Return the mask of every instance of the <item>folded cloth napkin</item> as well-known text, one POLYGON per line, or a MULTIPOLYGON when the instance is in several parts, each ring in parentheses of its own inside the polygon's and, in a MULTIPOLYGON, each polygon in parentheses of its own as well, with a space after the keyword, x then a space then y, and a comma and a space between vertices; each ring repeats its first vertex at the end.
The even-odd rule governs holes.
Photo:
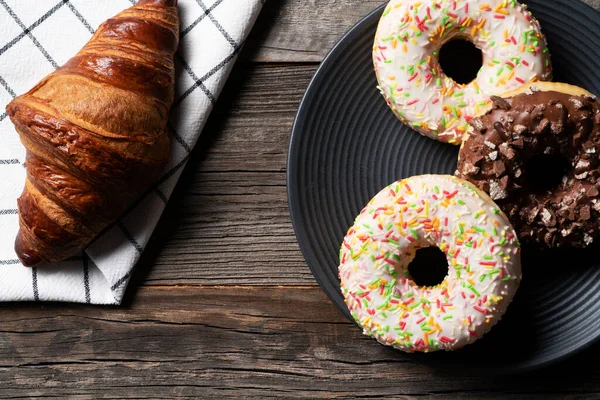
POLYGON ((172 143, 171 160, 160 179, 121 220, 89 246, 80 256, 61 263, 31 269, 20 265, 13 248, 18 228, 17 199, 23 188, 26 172, 24 167, 25 151, 12 124, 4 111, 11 99, 33 87, 38 81, 73 56, 89 39, 102 22, 135 3, 135 0, 0 0, 0 301, 65 301, 98 304, 120 304, 132 270, 149 239, 193 148, 240 49, 261 9, 264 0, 179 0, 181 23, 180 49, 176 57, 176 98, 171 114, 169 128, 172 143))

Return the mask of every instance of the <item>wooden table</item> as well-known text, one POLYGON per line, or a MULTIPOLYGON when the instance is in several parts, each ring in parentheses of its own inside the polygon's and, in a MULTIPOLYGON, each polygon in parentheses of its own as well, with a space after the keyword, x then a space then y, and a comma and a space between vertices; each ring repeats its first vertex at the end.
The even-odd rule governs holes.
MULTIPOLYGON (((55 304, 7 304, 0 307, 0 396, 6 398, 42 397, 110 398, 237 397, 340 397, 545 399, 555 397, 600 399, 600 346, 596 346, 555 367, 523 376, 484 378, 454 374, 420 365, 362 335, 357 327, 347 321, 317 286, 298 248, 288 213, 285 180, 285 167, 290 130, 299 101, 318 64, 332 45, 349 27, 382 2, 378 0, 268 0, 255 27, 147 249, 137 267, 121 308, 55 304)), ((600 0, 586 0, 600 9, 600 0)))

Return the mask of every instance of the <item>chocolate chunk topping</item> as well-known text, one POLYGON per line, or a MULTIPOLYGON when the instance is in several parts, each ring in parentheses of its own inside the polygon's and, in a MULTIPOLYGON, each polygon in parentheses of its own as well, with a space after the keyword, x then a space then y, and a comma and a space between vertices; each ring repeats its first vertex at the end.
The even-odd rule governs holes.
POLYGON ((498 160, 493 162, 493 169, 496 176, 499 177, 503 175, 506 171, 506 167, 504 163, 502 161, 498 160))
POLYGON ((550 121, 547 118, 543 118, 540 122, 538 126, 536 127, 532 133, 535 134, 542 134, 546 133, 548 127, 549 129, 550 125, 550 121))
POLYGON ((537 104, 531 112, 532 116, 533 119, 540 120, 542 119, 544 115, 544 111, 546 111, 546 105, 544 104, 537 104))
POLYGON ((555 92, 543 92, 533 86, 531 91, 511 98, 493 98, 493 107, 486 114, 471 121, 471 125, 479 134, 471 134, 461 148, 457 176, 467 179, 481 189, 487 191, 491 197, 508 216, 523 242, 534 242, 550 247, 587 246, 600 234, 600 101, 594 96, 576 96, 555 92), (554 176, 545 187, 546 177, 554 176))
POLYGON ((491 149, 496 149, 496 144, 490 141, 487 140, 484 142, 485 146, 489 147, 491 149))
POLYGON ((510 143, 515 147, 521 149, 524 147, 524 140, 521 138, 520 138, 510 143))
POLYGON ((502 98, 497 96, 491 96, 490 98, 491 100, 494 104, 494 108, 498 108, 507 111, 512 109, 512 107, 509 102, 502 98))
POLYGON ((502 200, 507 198, 508 194, 505 190, 501 188, 499 182, 497 181, 493 181, 491 182, 490 183, 490 193, 489 193, 493 201, 494 200, 502 200))
POLYGON ((530 209, 524 208, 523 208, 521 212, 522 216, 523 217, 527 219, 527 220, 530 224, 534 222, 536 218, 539 213, 540 209, 539 207, 534 207, 530 209))
POLYGON ((587 171, 590 165, 590 162, 587 160, 579 160, 575 167, 575 174, 580 174, 587 171))
POLYGON ((504 157, 505 157, 510 161, 511 161, 515 158, 516 154, 516 153, 512 148, 511 149, 507 143, 502 143, 504 144, 500 145, 500 151, 504 157))
POLYGON ((528 128, 524 125, 522 125, 518 124, 513 127, 513 131, 518 134, 520 135, 524 133, 524 132, 528 130, 528 128))
POLYGON ((552 122, 551 125, 551 132, 556 135, 559 135, 563 133, 564 131, 564 124, 560 123, 552 122))
POLYGON ((575 110, 579 110, 583 108, 584 107, 584 103, 579 99, 575 97, 568 98, 570 99, 568 100, 574 105, 575 109, 575 110))
POLYGON ((581 207, 580 212, 580 217, 585 221, 589 220, 591 217, 591 210, 589 205, 585 205, 581 207))
POLYGON ((567 123, 568 117, 568 109, 560 102, 558 102, 556 106, 558 108, 559 108, 561 113, 560 116, 559 122, 564 125, 565 124, 567 123))
POLYGON ((589 141, 588 141, 582 145, 584 149, 586 154, 594 154, 596 153, 596 149, 593 142, 589 141))
POLYGON ((481 133, 485 133, 483 123, 480 118, 474 118, 470 121, 470 125, 477 131, 481 133))
POLYGON ((568 99, 573 104, 576 111, 583 110, 581 109, 589 110, 592 108, 592 104, 588 101, 587 101, 582 97, 575 96, 568 99))
POLYGON ((556 224, 556 219, 554 215, 551 211, 546 208, 543 208, 541 214, 541 218, 544 225, 549 227, 557 225, 556 224))
POLYGON ((505 133, 505 129, 501 122, 497 122, 495 123, 494 124, 494 128, 495 128, 497 132, 501 133, 505 133))
POLYGON ((472 164, 478 166, 476 165, 480 165, 484 160, 486 158, 480 153, 473 155, 472 159, 472 164))
POLYGON ((479 173, 480 172, 480 168, 470 163, 466 163, 464 167, 464 172, 467 174, 471 175, 475 175, 479 173))

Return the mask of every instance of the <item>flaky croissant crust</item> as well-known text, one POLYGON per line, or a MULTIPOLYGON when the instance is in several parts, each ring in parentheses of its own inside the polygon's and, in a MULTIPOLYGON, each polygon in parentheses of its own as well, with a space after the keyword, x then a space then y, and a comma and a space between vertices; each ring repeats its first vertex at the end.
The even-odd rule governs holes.
POLYGON ((140 0, 137 4, 103 23, 84 47, 64 65, 46 77, 27 93, 14 99, 7 107, 7 111, 27 151, 26 161, 27 177, 24 190, 18 201, 20 228, 15 244, 16 253, 24 265, 32 266, 40 263, 61 261, 79 252, 110 224, 114 222, 146 187, 157 178, 169 158, 169 141, 166 132, 167 121, 174 94, 174 54, 178 47, 179 31, 179 17, 176 0, 140 0))

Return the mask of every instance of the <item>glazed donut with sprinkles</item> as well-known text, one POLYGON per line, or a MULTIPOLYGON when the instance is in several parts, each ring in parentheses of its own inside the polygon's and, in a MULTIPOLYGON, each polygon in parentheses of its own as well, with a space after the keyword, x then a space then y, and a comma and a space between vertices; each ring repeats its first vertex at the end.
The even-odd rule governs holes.
MULTIPOLYGON (((552 68, 548 48, 539 24, 525 6, 513 0, 391 0, 383 13, 376 32, 373 50, 373 60, 379 87, 389 106, 397 117, 406 124, 424 135, 443 142, 459 145, 471 119, 479 113, 479 109, 491 95, 498 95, 530 82, 552 80, 552 68), (483 64, 475 79, 467 84, 460 84, 446 74, 440 65, 440 51, 445 44, 457 39, 469 41, 482 51, 483 64)), ((458 64, 464 60, 455 60, 458 64)))
POLYGON ((366 334, 375 338, 381 343, 406 352, 426 352, 458 349, 480 338, 502 317, 516 292, 521 278, 520 249, 517 237, 507 218, 487 195, 468 182, 449 176, 424 175, 398 181, 378 193, 362 211, 348 232, 341 246, 339 272, 342 294, 353 317, 366 334), (446 254, 449 265, 449 273, 442 283, 434 287, 419 287, 412 279, 408 268, 418 249, 435 245, 446 254))

